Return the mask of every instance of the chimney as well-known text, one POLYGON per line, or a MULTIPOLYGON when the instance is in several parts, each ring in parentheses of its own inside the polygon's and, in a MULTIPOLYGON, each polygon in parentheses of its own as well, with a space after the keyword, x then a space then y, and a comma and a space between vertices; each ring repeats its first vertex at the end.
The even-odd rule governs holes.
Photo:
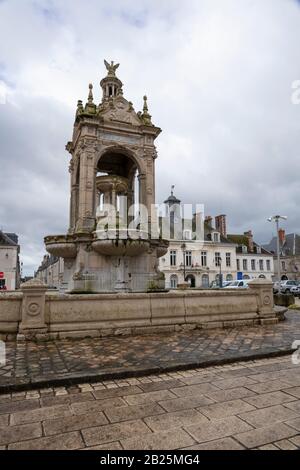
POLYGON ((207 227, 212 228, 212 217, 210 216, 206 216, 205 219, 205 223, 209 226, 207 227))
POLYGON ((248 239, 248 246, 249 252, 253 252, 254 250, 253 235, 251 230, 250 230, 246 232, 244 232, 244 234, 248 239))
POLYGON ((282 247, 285 242, 285 230, 281 228, 278 231, 278 233, 280 245, 282 247))
POLYGON ((226 225, 226 215, 222 214, 215 217, 215 224, 216 230, 220 232, 222 236, 226 237, 227 232, 226 225))

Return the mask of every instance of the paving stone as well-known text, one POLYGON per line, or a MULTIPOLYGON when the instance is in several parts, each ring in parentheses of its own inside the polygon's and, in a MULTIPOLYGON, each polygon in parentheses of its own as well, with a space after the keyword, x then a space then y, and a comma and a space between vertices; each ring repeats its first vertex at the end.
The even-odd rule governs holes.
POLYGON ((217 380, 211 383, 221 389, 229 389, 238 387, 242 387, 253 384, 256 382, 251 378, 247 377, 239 377, 235 378, 231 378, 227 379, 217 380))
POLYGON ((172 431, 160 432, 142 436, 136 435, 133 437, 127 439, 121 440, 122 447, 126 450, 132 450, 130 449, 139 450, 169 450, 176 449, 184 447, 191 445, 195 442, 193 438, 182 429, 177 429, 176 432, 172 431))
POLYGON ((153 416, 145 418, 144 421, 154 432, 159 432, 175 428, 188 426, 199 423, 207 423, 208 419, 200 413, 195 410, 184 410, 171 413, 165 413, 161 415, 153 416))
POLYGON ((125 407, 127 403, 123 399, 118 397, 109 398, 102 400, 97 400, 84 402, 74 403, 71 406, 71 411, 78 415, 86 413, 97 412, 112 408, 125 407))
POLYGON ((253 385, 249 384, 248 383, 247 388, 257 393, 265 393, 277 391, 285 389, 286 389, 290 386, 288 384, 282 381, 278 380, 271 380, 271 381, 253 384, 253 385))
POLYGON ((209 383, 202 383, 200 384, 180 387, 178 388, 172 388, 171 391, 176 395, 179 397, 185 397, 193 395, 202 395, 211 392, 218 391, 219 389, 213 385, 209 383))
POLYGON ((223 438, 196 445, 184 448, 183 450, 216 450, 244 450, 244 447, 239 443, 230 437, 226 437, 228 438, 223 438))
POLYGON ((198 395, 196 396, 191 396, 180 398, 163 401, 159 402, 159 403, 165 410, 170 412, 182 410, 186 410, 200 406, 208 405, 214 403, 211 399, 202 395, 198 395))
POLYGON ((70 416, 71 412, 69 405, 59 405, 31 410, 22 411, 11 414, 11 424, 14 425, 32 422, 41 421, 53 418, 70 416))
POLYGON ((287 421, 286 424, 287 424, 293 428, 299 431, 300 431, 300 417, 297 417, 297 418, 287 421))
POLYGON ((88 392, 86 393, 79 393, 66 395, 54 396, 50 396, 44 397, 40 399, 41 406, 51 406, 59 404, 69 404, 77 402, 93 401, 95 399, 92 393, 88 392))
POLYGON ((251 404, 258 408, 263 408, 274 405, 286 403, 293 401, 295 398, 283 392, 279 391, 276 392, 266 393, 259 395, 245 398, 245 402, 246 401, 251 404))
POLYGON ((296 448, 300 448, 300 435, 296 435, 298 436, 293 437, 292 436, 289 440, 294 444, 298 447, 296 448))
POLYGON ((12 401, 5 402, 0 404, 0 414, 11 413, 13 413, 19 411, 28 410, 32 410, 36 408, 39 408, 40 406, 39 400, 35 399, 35 400, 12 401))
POLYGON ((275 441, 291 437, 297 433, 297 431, 288 426, 283 423, 281 423, 279 427, 277 423, 271 425, 248 431, 240 434, 236 434, 235 438, 240 442, 247 448, 253 448, 265 445, 266 444, 272 443, 275 441))
MULTIPOLYGON (((147 383, 140 383, 139 386, 144 392, 149 392, 162 390, 169 389, 176 387, 184 386, 186 384, 181 381, 182 380, 173 379, 172 380, 168 380, 164 381, 147 383)), ((126 395, 132 394, 132 392, 130 393, 126 393, 126 395)))
POLYGON ((43 425, 46 436, 80 430, 86 428, 93 427, 101 425, 108 424, 108 421, 102 412, 81 415, 69 416, 67 417, 44 421, 43 425))
POLYGON ((213 400, 214 401, 219 402, 223 402, 238 399, 243 399, 243 398, 256 395, 256 393, 244 387, 239 387, 235 388, 223 390, 221 390, 214 392, 209 392, 205 394, 207 396, 213 400))
POLYGON ((0 415, 0 427, 5 426, 7 426, 9 423, 9 414, 5 415, 0 415))
POLYGON ((117 397, 121 397, 127 395, 132 395, 140 393, 144 392, 143 391, 140 387, 134 385, 132 386, 128 386, 120 387, 113 389, 107 389, 103 390, 93 391, 93 394, 97 400, 102 400, 108 398, 117 397))
POLYGON ((295 397, 300 399, 300 387, 290 387, 292 388, 288 388, 284 390, 287 393, 295 397))
POLYGON ((205 424, 205 426, 201 425, 190 426, 185 428, 195 439, 197 441, 200 443, 226 437, 253 429, 249 425, 237 417, 233 416, 225 418, 213 420, 205 424))
POLYGON ((280 449, 273 444, 267 444, 265 445, 257 448, 260 450, 266 451, 270 450, 274 451, 272 450, 277 450, 277 451, 280 449))
POLYGON ((164 411, 158 404, 154 403, 143 405, 125 406, 117 408, 106 408, 105 413, 108 418, 110 422, 117 422, 137 419, 159 414, 164 413, 164 411))
POLYGON ((87 446, 95 446, 101 444, 117 441, 128 438, 136 434, 140 437, 145 434, 151 434, 150 430, 145 423, 140 420, 132 420, 134 421, 129 421, 101 426, 82 430, 82 434, 85 442, 87 446))
POLYGON ((284 450, 297 450, 297 446, 288 440, 287 439, 283 439, 285 440, 277 441, 274 443, 279 449, 284 450))
POLYGON ((40 423, 36 423, 32 424, 28 424, 19 426, 4 426, 0 428, 0 444, 7 444, 28 439, 32 439, 34 437, 38 437, 42 436, 42 428, 40 423))
POLYGON ((123 396, 123 399, 130 405, 146 404, 150 402, 160 401, 165 400, 176 398, 176 395, 168 390, 160 390, 158 391, 148 392, 140 394, 134 395, 123 396))
POLYGON ((34 439, 9 445, 9 449, 20 450, 74 450, 79 449, 84 447, 84 444, 79 432, 73 432, 69 433, 48 437, 43 437, 38 439, 34 439))
POLYGON ((216 375, 211 373, 209 374, 202 374, 196 375, 189 377, 183 378, 181 379, 184 384, 187 385, 191 385, 204 383, 214 381, 212 380, 216 380, 216 375))
POLYGON ((114 442, 113 442, 106 444, 95 446, 87 447, 81 450, 123 450, 123 449, 121 445, 118 441, 114 442))
POLYGON ((262 427, 266 425, 266 423, 271 424, 290 420, 297 417, 297 413, 296 413, 289 409, 281 405, 277 405, 245 413, 240 414, 241 418, 250 424, 255 427, 262 427))
POLYGON ((198 408, 198 412, 199 411, 210 419, 215 419, 224 418, 228 416, 236 415, 240 413, 254 410, 255 408, 242 400, 238 399, 238 400, 227 401, 225 402, 213 404, 205 406, 198 408))

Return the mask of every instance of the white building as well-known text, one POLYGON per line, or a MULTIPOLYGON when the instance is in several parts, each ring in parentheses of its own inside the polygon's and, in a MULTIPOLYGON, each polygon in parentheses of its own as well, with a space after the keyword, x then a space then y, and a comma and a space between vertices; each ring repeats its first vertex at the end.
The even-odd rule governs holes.
POLYGON ((237 244, 236 254, 237 262, 237 279, 247 279, 262 278, 272 281, 274 274, 274 265, 273 254, 268 251, 254 241, 252 231, 248 231, 241 235, 229 235, 227 236, 230 241, 237 244))
MULTIPOLYGON (((202 288, 207 288, 213 283, 218 283, 221 274, 223 281, 228 281, 236 279, 236 245, 228 240, 223 232, 226 231, 226 219, 224 215, 216 217, 216 223, 217 229, 212 226, 212 217, 207 217, 204 224, 203 240, 196 239, 193 230, 185 230, 183 226, 183 220, 181 217, 181 210, 180 201, 174 195, 172 190, 170 197, 165 201, 167 217, 170 219, 171 231, 170 242, 168 252, 159 261, 159 269, 165 274, 165 282, 166 288, 176 288, 178 283, 189 282, 191 287, 202 288), (176 231, 177 237, 173 236, 176 231)), ((189 225, 193 226, 193 222, 189 225)))
POLYGON ((18 288, 20 283, 19 254, 20 248, 18 242, 18 236, 13 233, 5 233, 0 230, 0 291, 5 290, 9 291, 14 290, 18 288))

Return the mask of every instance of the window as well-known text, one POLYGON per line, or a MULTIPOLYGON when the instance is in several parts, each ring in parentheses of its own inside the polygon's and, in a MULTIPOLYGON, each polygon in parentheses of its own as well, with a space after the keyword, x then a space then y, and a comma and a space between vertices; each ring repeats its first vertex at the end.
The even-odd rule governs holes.
POLYGON ((174 289, 178 288, 177 287, 178 281, 178 279, 176 275, 172 275, 170 278, 170 287, 174 289))
POLYGON ((226 267, 230 267, 231 265, 231 253, 226 253, 226 267))
POLYGON ((215 255, 215 265, 216 267, 220 267, 221 265, 221 257, 220 252, 216 252, 215 255))
POLYGON ((207 288, 209 287, 209 276, 206 274, 205 273, 202 277, 202 287, 207 288))
POLYGON ((190 251, 186 251, 185 254, 185 265, 187 266, 191 266, 192 264, 192 252, 190 251))
POLYGON ((264 260, 259 260, 259 267, 260 271, 263 271, 264 269, 264 260))
POLYGON ((241 260, 237 259, 237 271, 240 271, 240 261, 241 260))
POLYGON ((248 261, 245 259, 243 259, 243 271, 247 271, 248 269, 248 261))
POLYGON ((170 253, 170 265, 172 266, 176 266, 176 252, 175 250, 171 250, 170 253))
POLYGON ((261 247, 259 246, 256 247, 256 252, 259 254, 261 254, 261 247))
POLYGON ((266 261, 267 271, 270 271, 271 269, 271 264, 270 260, 268 260, 266 261))
POLYGON ((246 254, 248 251, 247 246, 243 245, 242 246, 242 253, 246 254))
POLYGON ((254 271, 256 270, 256 261, 257 260, 253 259, 251 261, 251 270, 254 271))
POLYGON ((207 253, 206 251, 202 251, 201 254, 201 265, 203 266, 207 266, 207 253))
POLYGON ((217 243, 220 241, 220 234, 216 232, 214 232, 213 235, 213 240, 216 244, 217 243))
POLYGON ((233 279, 233 278, 232 274, 227 274, 226 279, 226 281, 232 281, 233 279))
POLYGON ((184 230, 183 235, 184 240, 191 240, 192 238, 191 230, 184 230))

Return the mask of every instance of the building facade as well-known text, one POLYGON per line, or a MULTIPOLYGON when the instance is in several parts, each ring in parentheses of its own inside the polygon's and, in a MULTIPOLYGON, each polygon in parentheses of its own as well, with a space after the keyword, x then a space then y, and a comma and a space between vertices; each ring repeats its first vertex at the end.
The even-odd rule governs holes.
POLYGON ((241 235, 237 234, 233 235, 228 235, 228 239, 236 244, 236 263, 237 261, 236 271, 237 279, 251 279, 260 278, 269 280, 273 280, 274 274, 274 262, 273 255, 263 247, 254 241, 252 232, 251 230, 241 235))
POLYGON ((64 263, 63 258, 56 257, 52 255, 45 255, 43 259, 41 264, 38 269, 35 273, 35 277, 39 279, 51 288, 59 289, 61 286, 63 281, 64 263))
POLYGON ((18 236, 13 233, 5 233, 0 230, 0 290, 11 291, 19 288, 20 282, 20 263, 19 258, 20 248, 18 242, 18 236))

